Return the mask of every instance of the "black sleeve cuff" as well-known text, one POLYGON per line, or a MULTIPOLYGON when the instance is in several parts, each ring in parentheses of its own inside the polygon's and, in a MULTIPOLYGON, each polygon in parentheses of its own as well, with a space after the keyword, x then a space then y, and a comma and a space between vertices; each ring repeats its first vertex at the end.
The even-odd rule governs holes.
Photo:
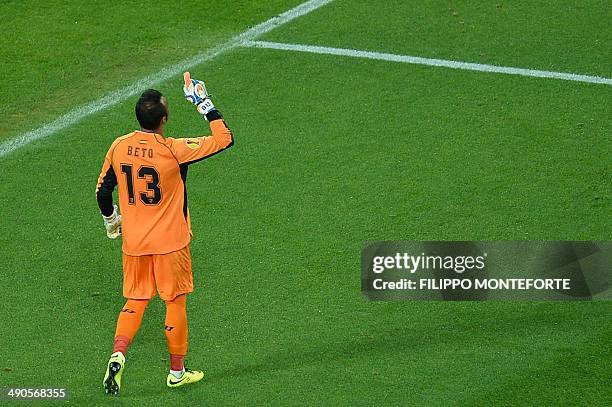
POLYGON ((223 118, 222 117, 221 113, 217 110, 211 110, 210 112, 206 114, 206 119, 210 122, 214 120, 218 120, 223 118))
POLYGON ((117 184, 117 180, 112 166, 110 166, 105 174, 96 194, 97 198, 98 205, 102 214, 105 216, 110 216, 114 211, 112 194, 117 184))
POLYGON ((97 200, 99 208, 102 214, 103 215, 108 217, 109 216, 114 212, 114 209, 112 195, 97 194, 97 200))

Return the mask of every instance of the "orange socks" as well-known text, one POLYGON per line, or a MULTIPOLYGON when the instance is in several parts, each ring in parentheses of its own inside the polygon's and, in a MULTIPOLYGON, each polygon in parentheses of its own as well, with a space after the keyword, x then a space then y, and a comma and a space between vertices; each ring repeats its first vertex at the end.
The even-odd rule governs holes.
MULTIPOLYGON (((178 372, 184 368, 184 358, 187 352, 188 346, 188 330, 186 310, 186 295, 183 294, 170 301, 165 301, 166 307, 165 333, 170 354, 171 369, 178 372)), ((128 299, 124 307, 119 315, 115 337, 113 353, 118 351, 126 355, 129 345, 140 327, 145 310, 150 300, 142 300, 128 299)))
POLYGON ((125 356, 130 343, 140 327, 144 312, 150 300, 142 300, 128 299, 125 305, 119 315, 115 336, 114 348, 113 352, 121 351, 125 356))
POLYGON ((171 370, 182 370, 184 355, 186 355, 188 347, 188 332, 186 308, 186 295, 178 295, 173 301, 165 301, 166 307, 165 333, 170 354, 171 354, 171 370))

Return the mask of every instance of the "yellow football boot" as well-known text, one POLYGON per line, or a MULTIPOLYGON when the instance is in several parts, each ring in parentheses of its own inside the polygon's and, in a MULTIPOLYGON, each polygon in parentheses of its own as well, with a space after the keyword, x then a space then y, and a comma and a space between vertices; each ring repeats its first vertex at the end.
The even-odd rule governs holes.
POLYGON ((169 373, 167 377, 167 381, 166 382, 168 387, 179 387, 188 384, 195 383, 199 381, 204 377, 204 373, 202 371, 187 369, 186 367, 185 370, 181 377, 177 379, 173 374, 169 373))
POLYGON ((111 355, 109 360, 103 382, 103 385, 106 393, 112 395, 118 395, 121 385, 121 379, 124 368, 125 363, 125 359, 124 355, 120 352, 116 352, 111 355))

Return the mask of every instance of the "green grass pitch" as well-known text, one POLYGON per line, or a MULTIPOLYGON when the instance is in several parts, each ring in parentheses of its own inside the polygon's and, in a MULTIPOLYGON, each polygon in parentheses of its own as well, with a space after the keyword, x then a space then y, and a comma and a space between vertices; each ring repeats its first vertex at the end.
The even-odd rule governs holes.
MULTIPOLYGON (((203 383, 172 391, 164 386, 168 363, 163 327, 164 306, 158 299, 152 302, 129 353, 119 405, 610 405, 612 401, 612 304, 603 302, 525 303, 367 302, 360 292, 360 250, 368 240, 538 240, 611 240, 611 86, 476 72, 334 56, 250 48, 236 48, 190 70, 195 78, 203 78, 237 139, 234 148, 192 167, 188 186, 195 237, 192 244, 196 290, 188 299, 190 346, 187 365, 207 371, 203 383)), ((111 348, 116 318, 122 304, 120 243, 106 238, 93 193, 103 157, 113 139, 136 128, 133 97, 0 158, 1 250, 0 277, 0 387, 66 387, 73 405, 111 404, 100 384, 111 348)), ((2 45, 0 49, 0 143, 51 121, 56 117, 227 40, 253 26, 301 3, 297 0, 201 2, 200 6, 169 0, 158 2, 53 1, 0 2, 2 45)), ((266 33, 261 40, 356 49, 608 77, 612 76, 610 9, 607 1, 337 1, 266 33)), ((208 133, 208 128, 182 96, 181 75, 154 86, 168 96, 171 111, 167 135, 188 136, 208 133)))

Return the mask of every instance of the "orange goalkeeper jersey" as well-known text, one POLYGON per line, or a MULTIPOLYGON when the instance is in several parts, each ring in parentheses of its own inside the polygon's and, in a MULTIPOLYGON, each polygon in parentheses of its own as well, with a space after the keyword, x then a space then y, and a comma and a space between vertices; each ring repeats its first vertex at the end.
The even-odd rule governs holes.
POLYGON ((191 240, 191 228, 187 203, 186 181, 188 165, 210 156, 230 146, 233 142, 233 136, 222 119, 210 121, 212 135, 207 137, 185 138, 165 138, 158 134, 136 131, 118 138, 112 144, 106 156, 98 181, 96 193, 102 213, 107 216, 112 213, 112 193, 118 184, 119 204, 122 220, 123 253, 134 256, 170 253, 186 246, 191 240))

